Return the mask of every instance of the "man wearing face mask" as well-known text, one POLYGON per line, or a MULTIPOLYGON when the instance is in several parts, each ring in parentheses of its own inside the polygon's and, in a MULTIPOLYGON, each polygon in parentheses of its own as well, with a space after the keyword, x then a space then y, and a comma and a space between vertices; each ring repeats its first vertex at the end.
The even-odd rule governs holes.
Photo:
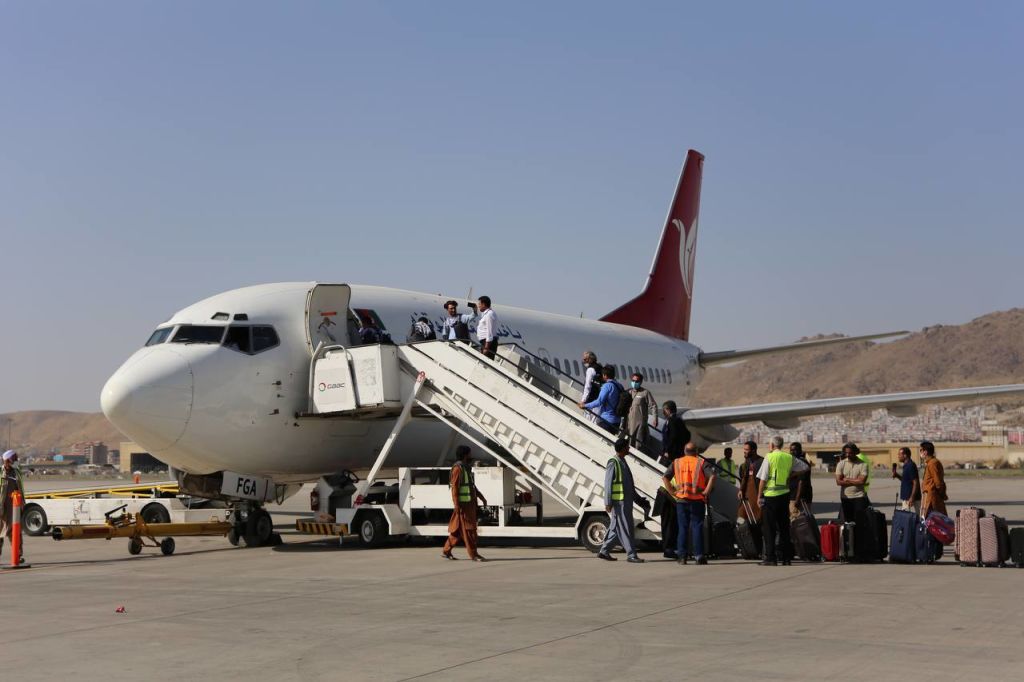
POLYGON ((648 419, 653 415, 655 429, 658 425, 658 406, 650 391, 643 387, 643 375, 636 373, 631 376, 631 386, 628 392, 633 399, 627 416, 622 423, 622 436, 628 438, 630 445, 646 452, 649 435, 648 419))

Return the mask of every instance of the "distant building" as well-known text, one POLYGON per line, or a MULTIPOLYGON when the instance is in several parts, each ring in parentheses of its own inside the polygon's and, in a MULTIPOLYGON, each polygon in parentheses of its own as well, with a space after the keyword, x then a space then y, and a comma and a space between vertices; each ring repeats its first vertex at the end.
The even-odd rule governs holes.
POLYGON ((78 454, 55 454, 52 458, 53 462, 57 463, 74 464, 84 464, 88 463, 88 459, 86 455, 78 454))
POLYGON ((1006 446, 1008 441, 1006 428, 994 420, 982 420, 980 423, 982 434, 982 442, 992 445, 1006 446))
POLYGON ((84 457, 86 462, 93 464, 100 465, 106 464, 108 460, 108 448, 103 442, 97 441, 78 442, 71 446, 71 455, 84 457))
POLYGON ((131 473, 135 471, 151 471, 156 469, 167 470, 168 466, 153 456, 140 446, 133 442, 121 442, 119 450, 120 457, 119 466, 119 470, 126 473, 131 473))
POLYGON ((112 449, 108 451, 107 463, 115 467, 119 467, 120 461, 120 449, 112 449))

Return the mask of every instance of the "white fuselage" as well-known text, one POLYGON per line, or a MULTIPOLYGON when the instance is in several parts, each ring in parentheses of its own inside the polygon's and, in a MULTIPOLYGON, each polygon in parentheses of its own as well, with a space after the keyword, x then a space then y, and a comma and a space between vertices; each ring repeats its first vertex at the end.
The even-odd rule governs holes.
MULTIPOLYGON (((241 288, 212 297, 178 312, 158 329, 172 328, 165 341, 146 346, 131 356, 108 381, 102 392, 103 411, 118 428, 164 462, 189 473, 202 474, 225 470, 268 476, 282 482, 310 480, 321 475, 369 467, 394 424, 392 420, 297 419, 308 407, 310 358, 317 343, 350 345, 348 310, 372 311, 398 344, 404 342, 411 324, 421 315, 429 318, 440 335, 446 297, 382 287, 283 283, 241 288), (176 330, 186 326, 274 328, 277 344, 249 355, 215 340, 216 330, 208 330, 205 342, 175 343, 176 330)), ((504 306, 496 302, 500 343, 515 343, 582 380, 581 353, 593 349, 602 364, 612 363, 627 373, 616 377, 628 386, 629 374, 638 370, 659 403, 671 398, 682 408, 688 405, 703 373, 698 362, 699 349, 689 343, 638 328, 504 306)), ((416 420, 406 428, 388 463, 393 466, 434 464, 448 436, 447 427, 434 420, 416 420)), ((462 305, 460 313, 472 312, 462 305)))

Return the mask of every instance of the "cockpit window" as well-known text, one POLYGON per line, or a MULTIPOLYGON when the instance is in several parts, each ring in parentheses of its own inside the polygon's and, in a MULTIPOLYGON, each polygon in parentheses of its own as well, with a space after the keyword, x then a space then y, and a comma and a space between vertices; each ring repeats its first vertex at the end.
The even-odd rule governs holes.
POLYGON ((250 330, 250 326, 230 326, 224 341, 224 346, 233 350, 245 353, 251 353, 250 330))
POLYGON ((192 343, 219 344, 224 336, 225 326, 220 326, 181 325, 178 329, 173 338, 171 343, 192 343))
POLYGON ((277 334, 273 327, 267 326, 254 326, 252 329, 253 353, 257 353, 278 345, 279 341, 277 334))
POLYGON ((228 329, 223 345, 227 348, 248 354, 255 354, 279 345, 279 339, 273 327, 265 326, 231 325, 228 329))
POLYGON ((150 346, 164 343, 170 335, 174 328, 172 327, 167 327, 163 328, 159 328, 155 330, 147 341, 145 346, 150 346))

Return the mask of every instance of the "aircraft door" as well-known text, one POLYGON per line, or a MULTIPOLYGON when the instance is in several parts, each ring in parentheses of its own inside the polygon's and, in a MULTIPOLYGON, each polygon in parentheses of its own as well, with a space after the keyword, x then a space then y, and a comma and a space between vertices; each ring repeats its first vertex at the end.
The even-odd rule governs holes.
POLYGON ((350 286, 343 284, 316 284, 308 293, 306 306, 307 339, 311 353, 321 341, 326 345, 350 345, 347 327, 347 318, 351 294, 350 286))

